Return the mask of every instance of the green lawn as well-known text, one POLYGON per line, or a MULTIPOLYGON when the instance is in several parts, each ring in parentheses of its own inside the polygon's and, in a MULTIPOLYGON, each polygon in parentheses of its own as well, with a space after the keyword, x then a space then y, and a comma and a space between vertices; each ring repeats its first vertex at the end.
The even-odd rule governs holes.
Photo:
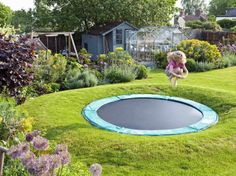
POLYGON ((187 80, 180 81, 177 89, 171 89, 165 75, 161 72, 151 72, 148 79, 125 84, 107 85, 90 88, 61 92, 43 96, 28 101, 21 107, 26 109, 35 118, 35 129, 46 129, 48 138, 59 143, 67 143, 73 156, 73 161, 78 160, 83 162, 89 167, 90 164, 97 162, 102 164, 105 176, 232 176, 236 175, 236 66, 230 68, 202 73, 194 73, 189 76, 187 80), (156 137, 132 136, 119 134, 97 129, 84 120, 81 114, 82 108, 92 101, 105 97, 131 93, 151 93, 183 97, 208 105, 218 112, 220 117, 220 122, 215 126, 201 132, 176 136, 156 137))

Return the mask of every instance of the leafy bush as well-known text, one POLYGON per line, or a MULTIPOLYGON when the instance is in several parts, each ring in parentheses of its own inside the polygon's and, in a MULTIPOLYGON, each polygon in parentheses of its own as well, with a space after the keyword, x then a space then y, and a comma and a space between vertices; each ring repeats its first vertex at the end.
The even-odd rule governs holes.
POLYGON ((92 87, 97 85, 98 81, 97 77, 91 72, 88 70, 84 70, 86 71, 81 72, 78 70, 71 70, 66 76, 66 78, 64 84, 65 88, 68 89, 73 89, 87 87, 92 87))
POLYGON ((61 80, 63 80, 65 71, 66 71, 67 61, 67 60, 63 55, 59 54, 52 55, 50 51, 48 51, 48 56, 46 59, 45 56, 46 55, 45 51, 41 51, 38 58, 37 58, 33 64, 34 76, 35 74, 35 80, 44 83, 60 83, 61 80))
POLYGON ((199 20, 194 20, 196 21, 190 21, 186 22, 185 26, 186 24, 186 26, 191 28, 194 29, 201 29, 203 24, 203 22, 199 20))
POLYGON ((221 28, 216 22, 212 21, 208 21, 204 22, 197 20, 195 21, 190 21, 186 22, 186 26, 191 28, 194 29, 199 29, 210 30, 215 31, 219 31, 223 30, 221 28))
POLYGON ((154 56, 154 63, 155 61, 156 68, 160 68, 165 69, 168 63, 167 58, 167 52, 163 52, 159 51, 155 53, 154 56))
POLYGON ((134 64, 134 60, 130 54, 122 48, 116 48, 114 52, 109 52, 106 57, 104 61, 105 62, 109 64, 110 65, 115 64, 119 65, 124 64, 132 65, 134 64))
POLYGON ((196 62, 196 72, 203 72, 212 70, 216 68, 215 64, 214 63, 202 62, 196 62))
POLYGON ((35 81, 32 85, 28 87, 27 91, 27 95, 32 97, 36 97, 42 95, 52 93, 56 91, 53 91, 53 90, 51 86, 51 83, 47 84, 41 82, 35 81))
POLYGON ((177 48, 185 53, 187 58, 191 58, 195 60, 196 62, 200 62, 205 63, 205 62, 210 63, 214 63, 218 61, 221 57, 221 54, 218 49, 216 45, 212 45, 205 41, 202 41, 194 39, 192 40, 184 40, 180 42, 177 46, 177 48))
POLYGON ((80 63, 84 65, 84 64, 89 65, 91 62, 91 54, 89 54, 85 48, 82 48, 79 52, 79 59, 80 63))
POLYGON ((221 68, 230 67, 231 66, 235 66, 236 64, 236 55, 231 53, 225 53, 225 54, 222 59, 222 61, 219 65, 218 67, 221 68))
POLYGON ((223 28, 229 29, 235 26, 236 26, 236 20, 224 19, 217 21, 217 23, 223 28))
POLYGON ((222 29, 220 25, 219 26, 216 22, 212 22, 208 21, 206 23, 205 21, 202 25, 202 29, 214 31, 222 31, 222 29))
POLYGON ((7 146, 18 138, 21 133, 25 133, 26 132, 31 131, 32 127, 32 118, 29 118, 25 112, 16 111, 15 107, 11 104, 6 102, 1 102, 0 105, 0 143, 1 145, 1 141, 5 141, 6 148, 7 146))
POLYGON ((2 27, 0 27, 0 34, 3 34, 8 37, 8 36, 13 35, 16 33, 16 29, 13 27, 9 25, 5 25, 2 27))
POLYGON ((146 79, 148 76, 148 71, 146 66, 142 65, 137 65, 135 66, 136 74, 136 79, 146 79))
POLYGON ((188 59, 187 60, 186 66, 187 68, 190 72, 195 72, 197 67, 196 64, 197 64, 194 59, 190 59, 192 58, 188 59))
POLYGON ((20 38, 16 41, 14 41, 2 35, 0 35, 0 44, 1 48, 0 53, 0 92, 2 92, 6 87, 6 89, 10 96, 16 97, 15 98, 18 104, 22 103, 23 97, 22 99, 21 92, 23 87, 29 85, 33 79, 32 73, 27 71, 28 70, 33 62, 34 58, 34 54, 33 47, 27 44, 27 39, 25 38, 20 38))
POLYGON ((110 83, 116 83, 129 82, 133 80, 135 80, 136 76, 135 67, 131 65, 123 64, 122 65, 112 64, 112 65, 108 67, 105 71, 104 76, 105 74, 105 80, 110 83))
POLYGON ((236 25, 230 29, 232 30, 231 31, 236 33, 236 25))

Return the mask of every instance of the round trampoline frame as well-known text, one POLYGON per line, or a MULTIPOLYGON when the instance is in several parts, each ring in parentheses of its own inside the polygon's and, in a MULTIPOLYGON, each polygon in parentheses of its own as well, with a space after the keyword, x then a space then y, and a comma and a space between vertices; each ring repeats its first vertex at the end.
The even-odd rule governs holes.
POLYGON ((82 110, 82 114, 86 120, 90 122, 93 125, 99 128, 119 133, 126 134, 135 135, 152 136, 175 135, 181 134, 198 132, 206 129, 213 125, 214 125, 218 123, 219 118, 216 112, 207 106, 194 101, 177 97, 164 96, 160 95, 150 94, 131 94, 129 95, 124 95, 111 97, 98 100, 93 102, 89 104, 82 110), (156 130, 143 130, 131 129, 123 127, 118 126, 110 123, 104 120, 100 117, 99 116, 97 112, 103 105, 121 100, 131 99, 135 99, 136 98, 144 98, 157 99, 162 100, 171 101, 184 104, 192 107, 196 109, 202 113, 202 119, 196 123, 192 124, 185 127, 172 129, 156 130))

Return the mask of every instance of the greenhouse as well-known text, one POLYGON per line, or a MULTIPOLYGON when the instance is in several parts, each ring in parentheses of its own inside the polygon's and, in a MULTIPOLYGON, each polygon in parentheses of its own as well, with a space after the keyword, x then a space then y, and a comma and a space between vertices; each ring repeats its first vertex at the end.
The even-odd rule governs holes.
POLYGON ((164 51, 168 51, 172 49, 175 49, 177 44, 181 41, 187 38, 181 30, 176 27, 146 27, 136 31, 127 31, 126 49, 132 56, 136 61, 144 63, 152 63, 155 52, 164 51))

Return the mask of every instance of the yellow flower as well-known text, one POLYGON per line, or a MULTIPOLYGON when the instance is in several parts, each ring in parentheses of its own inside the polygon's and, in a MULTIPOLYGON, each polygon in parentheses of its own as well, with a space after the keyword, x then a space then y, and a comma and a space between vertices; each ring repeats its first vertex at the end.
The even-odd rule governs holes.
POLYGON ((28 132, 32 130, 32 123, 33 119, 31 118, 25 118, 27 119, 23 119, 21 122, 21 125, 22 129, 24 132, 28 132))
POLYGON ((0 115, 0 125, 3 121, 3 119, 0 115))

